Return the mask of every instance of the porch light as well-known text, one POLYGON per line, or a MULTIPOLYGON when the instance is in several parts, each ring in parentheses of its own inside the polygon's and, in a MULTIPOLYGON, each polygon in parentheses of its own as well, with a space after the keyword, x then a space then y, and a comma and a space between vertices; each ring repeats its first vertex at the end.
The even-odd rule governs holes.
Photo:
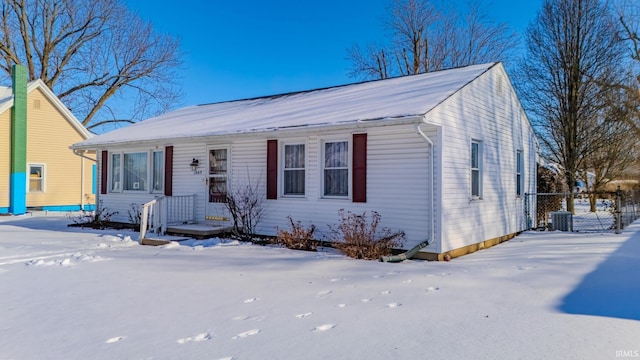
POLYGON ((191 169, 191 170, 195 172, 199 165, 199 160, 195 158, 194 157, 190 165, 191 169))

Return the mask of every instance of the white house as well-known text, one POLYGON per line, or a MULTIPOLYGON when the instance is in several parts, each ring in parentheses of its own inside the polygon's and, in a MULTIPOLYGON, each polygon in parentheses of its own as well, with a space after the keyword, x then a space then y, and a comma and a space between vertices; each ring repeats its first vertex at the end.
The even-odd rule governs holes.
POLYGON ((277 227, 288 228, 287 216, 322 230, 339 221, 338 209, 359 213, 377 211, 382 217, 381 226, 407 233, 404 248, 408 249, 427 240, 429 244, 416 257, 441 260, 445 254, 455 257, 511 238, 528 227, 529 219, 525 218, 524 194, 535 192, 537 142, 532 128, 501 63, 491 63, 435 72, 287 94, 187 107, 77 143, 71 147, 78 152, 98 152, 98 201, 110 211, 119 211, 113 220, 127 222, 131 203, 141 204, 158 197, 176 197, 194 194, 195 221, 202 224, 228 218, 220 196, 234 187, 256 184, 264 188, 267 213, 258 227, 259 234, 274 235, 277 227))

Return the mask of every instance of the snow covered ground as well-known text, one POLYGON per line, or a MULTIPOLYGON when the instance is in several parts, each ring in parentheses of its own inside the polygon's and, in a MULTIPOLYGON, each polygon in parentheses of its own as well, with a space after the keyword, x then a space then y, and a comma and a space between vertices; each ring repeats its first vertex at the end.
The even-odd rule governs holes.
POLYGON ((0 217, 0 359, 465 359, 611 359, 640 356, 640 224, 633 224, 621 234, 572 234, 557 232, 529 232, 498 246, 447 262, 408 261, 394 264, 348 259, 329 249, 314 253, 212 240, 160 247, 138 246, 136 233, 67 228, 67 218, 45 214, 38 216, 0 217))

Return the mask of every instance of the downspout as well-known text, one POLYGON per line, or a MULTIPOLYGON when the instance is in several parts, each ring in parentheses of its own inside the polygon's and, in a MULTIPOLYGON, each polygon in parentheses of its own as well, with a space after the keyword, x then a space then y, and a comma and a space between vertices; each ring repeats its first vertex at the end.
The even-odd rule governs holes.
POLYGON ((81 206, 81 210, 84 210, 84 205, 85 207, 84 200, 84 180, 85 182, 84 175, 84 159, 87 159, 91 161, 96 162, 96 160, 91 158, 87 156, 82 153, 80 153, 78 149, 73 149, 73 153, 78 156, 82 158, 81 161, 81 200, 80 202, 81 206))
POLYGON ((387 262, 401 262, 412 257, 421 249, 429 245, 434 239, 434 233, 435 216, 434 212, 435 204, 434 198, 435 190, 435 185, 434 178, 435 174, 434 149, 433 141, 424 133, 420 127, 420 123, 416 123, 415 127, 418 134, 425 139, 428 144, 430 149, 430 153, 431 185, 429 190, 430 194, 430 230, 428 239, 420 243, 408 251, 404 253, 392 256, 382 256, 380 261, 387 262))

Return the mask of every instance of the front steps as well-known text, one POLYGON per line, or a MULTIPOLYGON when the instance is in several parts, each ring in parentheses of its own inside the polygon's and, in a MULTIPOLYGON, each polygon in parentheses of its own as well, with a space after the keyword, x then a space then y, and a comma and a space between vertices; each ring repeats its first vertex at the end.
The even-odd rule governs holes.
POLYGON ((159 235, 151 233, 147 233, 140 243, 143 245, 150 245, 154 246, 165 245, 173 241, 178 241, 176 242, 192 239, 204 239, 213 237, 231 230, 231 226, 200 224, 181 224, 167 226, 166 235, 159 235))

